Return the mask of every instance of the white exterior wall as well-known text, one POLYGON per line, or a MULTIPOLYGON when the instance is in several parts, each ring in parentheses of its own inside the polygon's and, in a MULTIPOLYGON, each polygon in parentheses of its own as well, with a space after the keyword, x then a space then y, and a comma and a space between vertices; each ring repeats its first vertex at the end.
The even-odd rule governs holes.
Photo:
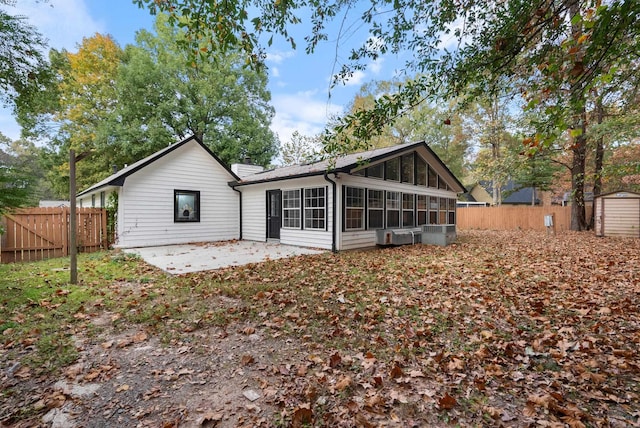
POLYGON ((186 144, 127 177, 119 193, 118 210, 118 228, 117 245, 121 247, 133 247, 235 239, 239 238, 239 196, 227 183, 233 179, 229 172, 194 141, 186 144), (174 222, 174 190, 200 191, 200 222, 174 222))
POLYGON ((326 188, 326 218, 327 226, 326 230, 313 230, 281 228, 280 233, 280 243, 288 245, 327 249, 332 249, 332 212, 333 208, 332 185, 321 176, 303 178, 278 181, 244 186, 238 188, 242 193, 242 203, 243 239, 261 241, 265 241, 267 236, 266 204, 267 204, 266 194, 267 190, 285 190, 322 187, 326 188))
MULTIPOLYGON (((455 192, 411 184, 397 182, 379 179, 341 174, 338 183, 338 190, 337 201, 343 201, 343 186, 355 187, 368 189, 394 191, 440 197, 453 199, 457 199, 457 195, 455 192)), ((337 222, 339 229, 337 246, 339 250, 344 250, 367 247, 372 247, 376 245, 376 230, 342 231, 344 211, 342 207, 337 214, 337 222)))

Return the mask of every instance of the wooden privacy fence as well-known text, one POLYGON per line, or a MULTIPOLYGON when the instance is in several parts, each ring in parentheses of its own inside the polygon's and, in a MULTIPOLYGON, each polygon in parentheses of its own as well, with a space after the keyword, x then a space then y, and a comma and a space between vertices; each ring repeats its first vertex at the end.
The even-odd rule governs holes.
MULTIPOLYGON (((56 207, 54 208, 32 208, 20 209, 5 215, 2 219, 2 225, 4 232, 0 238, 1 262, 5 263, 33 261, 69 255, 69 239, 70 207, 56 207)), ((107 215, 106 210, 95 208, 77 208, 77 246, 79 252, 94 252, 108 247, 107 232, 107 215)))
MULTIPOLYGON (((553 222, 555 231, 565 231, 570 229, 571 215, 571 206, 498 206, 496 207, 469 207, 457 208, 457 226, 459 230, 479 229, 484 230, 538 230, 543 231, 547 229, 545 225, 545 216, 549 215, 553 215, 553 222)), ((590 214, 590 208, 587 211, 587 219, 590 214)))

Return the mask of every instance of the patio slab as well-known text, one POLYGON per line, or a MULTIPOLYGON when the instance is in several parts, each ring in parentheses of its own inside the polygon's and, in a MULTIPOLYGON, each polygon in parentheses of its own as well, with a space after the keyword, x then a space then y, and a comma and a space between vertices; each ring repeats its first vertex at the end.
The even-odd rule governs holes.
POLYGON ((171 274, 179 274, 218 269, 230 266, 236 266, 307 254, 319 254, 325 252, 324 250, 286 245, 270 242, 244 241, 238 241, 202 243, 133 248, 122 249, 127 253, 135 254, 143 258, 146 262, 159 268, 171 274))

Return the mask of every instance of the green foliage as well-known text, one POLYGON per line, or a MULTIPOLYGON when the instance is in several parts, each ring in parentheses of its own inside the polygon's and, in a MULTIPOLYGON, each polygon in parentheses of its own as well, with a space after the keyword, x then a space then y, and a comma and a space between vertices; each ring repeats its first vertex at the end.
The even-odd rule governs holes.
POLYGON ((280 155, 284 166, 293 165, 297 165, 317 160, 320 156, 320 150, 321 144, 319 136, 311 137, 300 134, 298 131, 294 131, 290 140, 283 143, 280 148, 280 155))
POLYGON ((130 163, 154 152, 172 142, 190 135, 196 135, 226 163, 240 162, 246 155, 260 165, 268 165, 277 150, 276 139, 269 127, 274 111, 269 104, 270 94, 266 88, 267 74, 242 67, 241 57, 233 52, 216 55, 215 61, 191 60, 179 42, 185 37, 182 32, 167 25, 168 17, 162 14, 157 16, 156 35, 143 30, 138 33, 135 46, 128 46, 125 51, 125 58, 118 72, 116 85, 118 104, 109 121, 109 137, 104 139, 107 149, 111 151, 115 162, 130 163))
MULTIPOLYGON (((46 47, 46 42, 34 27, 26 24, 26 17, 12 15, 0 8, 0 101, 7 103, 11 101, 20 93, 33 90, 39 79, 39 69, 44 66, 45 62, 41 52, 46 47)), ((12 5, 8 1, 1 1, 0 5, 12 5)))

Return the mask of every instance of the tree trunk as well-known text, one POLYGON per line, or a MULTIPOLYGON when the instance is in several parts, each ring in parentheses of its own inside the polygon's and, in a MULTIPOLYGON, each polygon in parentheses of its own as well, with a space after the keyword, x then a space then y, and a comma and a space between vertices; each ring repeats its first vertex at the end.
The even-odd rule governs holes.
POLYGON ((572 192, 573 199, 571 213, 571 230, 578 231, 586 230, 586 221, 584 195, 586 158, 586 114, 583 106, 582 111, 580 115, 580 119, 574 129, 580 129, 582 133, 574 138, 572 149, 573 157, 571 170, 572 192))
MULTIPOLYGON (((578 133, 573 138, 573 142, 571 150, 573 155, 571 170, 572 193, 573 199, 571 211, 571 230, 578 231, 586 230, 585 206, 584 197, 586 154, 586 89, 583 84, 580 87, 572 88, 570 107, 573 111, 573 130, 578 133)), ((571 0, 569 11, 571 19, 580 13, 580 6, 578 0, 571 0)), ((582 34, 582 24, 579 22, 572 25, 572 38, 577 41, 582 34)), ((574 59, 576 65, 581 64, 582 58, 578 56, 574 59)))
MULTIPOLYGON (((593 192, 594 198, 602 193, 602 175, 604 152, 604 137, 600 136, 596 142, 594 166, 594 181, 593 192)), ((596 99, 595 108, 595 118, 597 124, 602 124, 604 119, 605 113, 602 101, 602 96, 598 96, 596 99)), ((592 229, 595 223, 595 210, 592 210, 589 222, 589 228, 592 229)))

